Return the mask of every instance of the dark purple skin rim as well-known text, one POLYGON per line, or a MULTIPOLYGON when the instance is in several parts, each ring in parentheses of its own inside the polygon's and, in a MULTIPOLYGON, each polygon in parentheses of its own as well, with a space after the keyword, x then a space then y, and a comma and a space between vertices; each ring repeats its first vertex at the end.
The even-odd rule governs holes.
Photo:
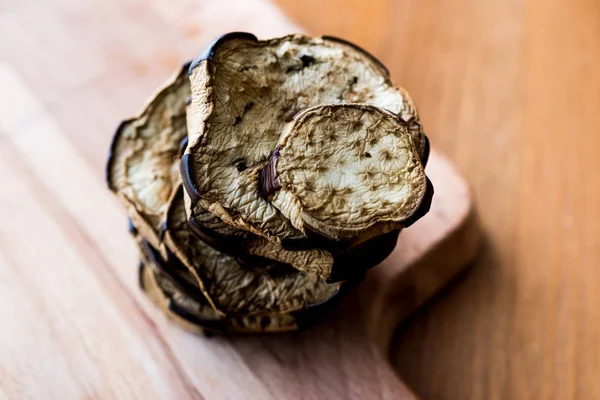
MULTIPOLYGON (((115 149, 119 136, 124 127, 129 123, 134 121, 137 118, 128 118, 130 119, 123 120, 118 126, 114 133, 110 144, 108 153, 108 157, 105 169, 105 177, 106 183, 109 189, 113 190, 111 184, 112 176, 111 169, 111 165, 113 161, 115 149)), ((191 60, 183 64, 181 71, 188 71, 191 64, 191 60)))
POLYGON ((164 237, 168 228, 167 223, 166 221, 163 221, 160 226, 158 232, 159 241, 163 243, 164 237))
POLYGON ((193 173, 191 165, 191 157, 188 152, 181 157, 180 166, 180 173, 182 180, 183 187, 190 198, 194 203, 200 200, 200 198, 197 187, 193 180, 193 173))
POLYGON ((222 35, 213 40, 210 44, 203 49, 200 53, 192 62, 189 67, 188 72, 191 75, 196 67, 203 61, 212 59, 217 49, 222 45, 228 41, 234 39, 244 39, 252 41, 258 41, 257 37, 253 34, 246 32, 231 32, 222 35))
POLYGON ((190 139, 186 136, 180 143, 180 144, 177 155, 178 157, 182 157, 187 147, 189 140, 190 139))
POLYGON ((129 216, 128 221, 128 230, 131 235, 136 236, 138 233, 138 231, 134 224, 132 219, 129 216))
POLYGON ((138 283, 140 287, 144 292, 146 289, 144 282, 143 277, 145 266, 144 262, 140 260, 138 266, 138 283))
MULTIPOLYGON (((198 326, 204 330, 207 330, 212 333, 225 333, 226 329, 222 328, 218 321, 203 320, 194 315, 191 314, 185 310, 180 308, 169 298, 168 310, 173 313, 179 317, 193 324, 198 326)), ((143 282, 143 276, 145 271, 146 265, 140 261, 138 268, 138 276, 139 284, 142 290, 147 291, 143 282)))
MULTIPOLYGON (((191 75, 193 71, 202 61, 212 59, 217 49, 223 44, 232 39, 244 39, 252 41, 258 41, 257 37, 252 33, 236 31, 224 34, 218 37, 202 50, 198 56, 193 60, 188 71, 191 75)), ((361 47, 351 42, 334 36, 327 35, 323 35, 321 39, 344 44, 360 52, 366 56, 378 66, 383 71, 388 79, 390 76, 389 69, 378 59, 370 53, 361 47)))
MULTIPOLYGON (((309 306, 304 309, 290 313, 294 318, 299 329, 303 329, 313 324, 319 320, 331 310, 336 307, 346 291, 347 284, 343 284, 337 292, 327 299, 320 303, 309 306)), ((168 309, 176 315, 197 326, 210 333, 244 335, 250 335, 254 333, 266 333, 261 331, 251 332, 240 332, 232 331, 227 325, 226 321, 203 320, 176 305, 170 298, 168 309)), ((157 258, 155 253, 151 258, 150 262, 154 263, 158 263, 159 272, 165 276, 178 286, 180 286, 169 273, 165 271, 161 262, 162 258, 157 258)), ((141 261, 138 268, 138 278, 140 287, 144 290, 143 278, 144 270, 147 266, 141 261)), ((195 298, 186 291, 182 290, 186 295, 195 298)), ((157 251, 147 244, 152 252, 157 251)), ((231 316, 228 318, 239 318, 239 316, 231 316)), ((270 332, 274 334, 285 332, 270 332)))
POLYGON ((334 263, 331 274, 327 279, 327 283, 331 283, 343 281, 357 281, 362 280, 367 270, 379 264, 389 256, 396 246, 400 230, 395 230, 361 243, 354 248, 348 251, 339 253, 334 256, 334 263))
MULTIPOLYGON (((207 228, 198 223, 193 215, 187 221, 191 233, 202 241, 216 250, 237 258, 243 263, 250 265, 263 265, 273 261, 266 258, 258 256, 247 255, 244 250, 245 240, 244 238, 231 237, 223 235, 213 230, 207 228)), ((164 221, 159 232, 159 237, 162 242, 165 232, 169 229, 168 221, 164 221)))
POLYGON ((238 256, 243 254, 244 244, 243 246, 244 239, 228 237, 211 230, 204 227, 192 216, 188 219, 188 225, 192 233, 201 240, 218 251, 234 256, 238 256))
POLYGON ((172 266, 162 258, 155 248, 149 244, 146 240, 142 240, 141 250, 151 263, 158 268, 160 272, 172 282, 176 286, 189 297, 201 302, 205 300, 204 296, 199 289, 191 285, 178 277, 172 270, 176 266, 172 266))
POLYGON ((334 36, 327 35, 323 35, 321 38, 325 40, 331 41, 339 43, 346 45, 363 54, 369 58, 373 62, 383 71, 387 79, 389 79, 390 75, 389 71, 385 65, 378 59, 373 55, 361 47, 355 44, 344 39, 339 38, 334 36))
POLYGON ((430 142, 427 136, 425 135, 423 135, 425 142, 425 146, 424 151, 423 158, 421 161, 423 168, 425 168, 428 162, 430 154, 430 142))
POLYGON ((169 298, 168 307, 169 311, 181 318, 196 326, 200 327, 203 331, 205 335, 210 336, 210 334, 226 334, 227 332, 225 321, 218 321, 204 320, 190 313, 186 310, 181 308, 174 303, 171 298, 169 298))
POLYGON ((315 248, 316 244, 308 238, 281 238, 281 245, 284 250, 296 251, 299 250, 310 250, 315 248))
POLYGON ((434 187, 432 183, 428 177, 426 177, 426 190, 424 195, 419 206, 413 215, 404 221, 404 227, 409 227, 423 217, 429 212, 434 194, 434 187))
POLYGON ((223 235, 213 230, 206 228, 196 221, 196 220, 193 216, 189 218, 188 223, 190 229, 193 234, 202 241, 213 248, 223 253, 237 258, 237 261, 245 265, 252 265, 254 266, 276 263, 278 262, 261 256, 248 255, 245 250, 245 238, 241 238, 223 235))
POLYGON ((264 199, 268 201, 269 196, 281 188, 281 185, 279 181, 276 166, 279 155, 279 146, 277 146, 270 156, 268 162, 261 170, 259 177, 258 187, 259 187, 261 195, 264 199))

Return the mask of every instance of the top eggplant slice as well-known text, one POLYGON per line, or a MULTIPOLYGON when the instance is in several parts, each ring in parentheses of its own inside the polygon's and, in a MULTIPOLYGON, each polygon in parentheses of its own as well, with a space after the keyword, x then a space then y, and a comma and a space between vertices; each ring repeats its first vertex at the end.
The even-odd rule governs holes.
POLYGON ((286 126, 275 151, 261 175, 263 195, 269 197, 271 201, 296 228, 307 234, 319 235, 334 241, 358 243, 403 227, 406 221, 416 213, 424 198, 427 188, 427 179, 418 154, 404 121, 388 111, 374 106, 354 104, 317 106, 306 109, 296 115, 291 123, 286 126))
POLYGON ((178 152, 180 144, 187 134, 185 104, 191 92, 187 73, 188 63, 163 88, 159 90, 142 112, 135 118, 124 121, 118 128, 113 139, 107 167, 107 183, 110 189, 120 197, 140 234, 156 248, 160 248, 160 226, 167 203, 175 187, 180 184, 179 166, 174 160, 178 152))
POLYGON ((305 240, 306 236, 299 230, 260 194, 259 175, 277 144, 284 127, 301 109, 326 104, 360 103, 374 105, 392 112, 407 122, 421 160, 426 160, 428 148, 427 141, 418 122, 416 107, 405 91, 393 85, 384 67, 366 52, 338 39, 328 38, 312 38, 296 35, 260 42, 251 34, 233 33, 219 38, 191 64, 190 71, 192 101, 188 111, 188 126, 189 144, 181 164, 183 181, 191 201, 190 212, 194 215, 196 207, 209 211, 236 228, 246 230, 281 243, 305 240))

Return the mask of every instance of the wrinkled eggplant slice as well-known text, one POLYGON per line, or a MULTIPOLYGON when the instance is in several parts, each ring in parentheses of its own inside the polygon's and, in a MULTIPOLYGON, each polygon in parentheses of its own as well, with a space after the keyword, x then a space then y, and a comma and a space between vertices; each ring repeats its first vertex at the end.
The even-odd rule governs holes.
MULTIPOLYGON (((189 143, 181 170, 187 194, 191 200, 191 214, 195 207, 212 212, 228 224, 283 244, 288 238, 307 240, 257 191, 259 176, 277 142, 285 124, 293 114, 304 108, 321 104, 362 103, 376 105, 418 125, 418 115, 413 102, 404 90, 393 86, 385 69, 369 54, 337 39, 314 38, 298 35, 258 42, 254 36, 236 33, 219 39, 213 47, 203 52, 190 69, 190 78, 193 89, 192 101, 188 108, 189 143)), ((421 149, 423 141, 421 127, 413 131, 421 149)))
POLYGON ((166 279, 168 279, 175 288, 187 296, 199 302, 206 302, 204 296, 195 282, 188 277, 184 278, 182 275, 189 272, 178 259, 174 258, 170 260, 165 260, 156 249, 151 246, 146 240, 142 239, 140 243, 140 250, 145 259, 149 261, 151 266, 155 272, 159 273, 166 279))
POLYGON ((139 273, 140 287, 166 315, 187 330, 197 333, 206 334, 210 333, 231 334, 239 334, 272 333, 296 330, 300 327, 296 320, 302 318, 306 320, 313 317, 306 316, 306 312, 298 311, 291 313, 259 313, 247 316, 239 316, 223 317, 217 314, 203 298, 200 292, 190 296, 189 292, 180 290, 180 285, 173 280, 165 271, 165 265, 155 265, 154 263, 164 263, 155 249, 151 249, 154 253, 151 259, 146 257, 147 252, 142 250, 143 258, 139 266, 139 273))
MULTIPOLYGON (((282 243, 272 242, 260 236, 245 230, 236 229, 232 223, 226 223, 218 216, 200 206, 194 206, 188 221, 192 231, 195 235, 214 248, 224 253, 244 259, 249 262, 253 258, 257 257, 268 258, 275 261, 290 264, 295 268, 303 271, 316 273, 325 277, 329 276, 333 262, 333 256, 326 250, 317 248, 313 245, 307 245, 309 238, 299 239, 289 237, 285 243, 295 245, 295 249, 287 250, 282 243)), ((190 168, 187 164, 189 160, 188 153, 182 157, 180 166, 181 170, 183 187, 191 200, 198 199, 197 194, 196 184, 190 181, 190 168)))
POLYGON ((260 176, 269 176, 268 180, 259 180, 268 199, 298 230, 336 242, 357 244, 405 226, 407 221, 426 208, 421 207, 428 183, 419 155, 404 121, 388 111, 374 106, 358 104, 319 105, 305 109, 287 124, 269 161, 260 176))
POLYGON ((180 142, 187 136, 185 100, 191 93, 187 71, 189 67, 189 62, 161 88, 137 117, 124 121, 117 129, 112 142, 106 170, 107 186, 121 199, 136 227, 145 238, 155 247, 159 247, 160 241, 158 234, 165 206, 174 188, 179 185, 180 179, 177 166, 173 159, 178 154, 180 142))
MULTIPOLYGON (((190 91, 186 65, 163 89, 159 91, 140 115, 121 124, 114 138, 111 152, 107 166, 107 177, 109 186, 123 201, 133 222, 153 247, 162 249, 164 229, 161 225, 166 206, 169 198, 181 179, 178 173, 178 161, 187 147, 186 106, 190 91)), ((305 270, 330 270, 333 263, 332 257, 323 250, 307 250, 311 257, 301 257, 298 253, 290 254, 285 250, 274 251, 275 244, 256 238, 249 237, 249 233, 245 231, 238 231, 206 211, 203 232, 208 233, 203 239, 209 239, 210 235, 235 238, 240 237, 245 238, 241 248, 234 255, 251 263, 258 256, 246 253, 253 251, 271 256, 282 262, 301 262, 296 267, 305 270)), ((210 244, 222 251, 235 240, 219 248, 219 241, 213 240, 210 244)), ((186 156, 181 161, 185 165, 186 156)), ((183 183, 187 182, 184 176, 183 183)))
POLYGON ((215 53, 220 46, 226 42, 230 40, 239 39, 254 41, 258 41, 257 37, 253 34, 245 32, 230 32, 220 36, 215 39, 207 46, 203 49, 197 57, 193 60, 189 66, 188 70, 188 74, 191 75, 196 67, 203 61, 212 59, 215 53))
POLYGON ((390 79, 390 74, 388 69, 382 62, 369 52, 363 48, 353 43, 341 38, 333 36, 327 35, 323 35, 322 39, 329 41, 336 42, 343 44, 363 53, 367 57, 371 59, 381 70, 383 75, 390 79))
POLYGON ((157 268, 151 266, 151 262, 146 260, 142 260, 139 267, 140 286, 144 292, 163 313, 176 323, 185 329, 197 334, 204 334, 208 331, 215 332, 225 332, 226 322, 218 316, 208 305, 199 303, 191 299, 186 297, 175 289, 169 280, 165 278, 157 268))
POLYGON ((335 296, 339 289, 339 284, 330 285, 317 275, 304 273, 293 268, 287 264, 272 262, 258 267, 241 263, 235 257, 222 253, 205 243, 192 233, 187 220, 183 198, 183 190, 176 192, 169 203, 167 214, 167 228, 165 236, 165 244, 189 270, 194 272, 201 284, 199 286, 213 306, 216 312, 229 316, 244 317, 254 314, 269 313, 273 314, 284 313, 305 309, 315 303, 321 303, 335 296))

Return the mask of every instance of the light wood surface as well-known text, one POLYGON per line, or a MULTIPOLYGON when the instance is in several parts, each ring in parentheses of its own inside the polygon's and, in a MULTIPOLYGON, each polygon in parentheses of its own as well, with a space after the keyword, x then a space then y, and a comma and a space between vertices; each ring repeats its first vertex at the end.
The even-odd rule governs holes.
POLYGON ((456 162, 474 188, 481 220, 488 237, 485 253, 468 278, 440 301, 422 313, 400 332, 393 354, 397 368, 415 391, 427 399, 600 399, 600 156, 600 3, 596 0, 429 0, 277 0, 286 12, 311 32, 344 36, 372 50, 390 69, 395 79, 409 90, 419 106, 427 132, 434 143, 456 162))
POLYGON ((28 0, 2 3, 0 13, 0 208, 0 398, 71 399, 225 399, 326 399, 410 399, 415 398, 387 361, 391 338, 397 325, 459 273, 476 254, 479 236, 468 186, 453 166, 434 150, 427 170, 437 190, 430 214, 402 234, 396 251, 358 286, 327 321, 300 333, 264 337, 204 338, 188 334, 167 321, 137 287, 137 253, 127 232, 124 211, 105 187, 103 170, 111 135, 119 120, 134 114, 154 89, 207 42, 220 33, 236 29, 252 31, 263 37, 301 30, 266 0, 223 1, 55 0, 44 2, 28 0))

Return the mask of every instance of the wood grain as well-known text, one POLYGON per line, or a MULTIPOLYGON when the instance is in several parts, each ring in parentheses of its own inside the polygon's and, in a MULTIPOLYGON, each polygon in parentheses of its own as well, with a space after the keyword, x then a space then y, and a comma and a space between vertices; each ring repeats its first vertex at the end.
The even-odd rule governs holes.
POLYGON ((264 337, 201 338, 187 333, 170 323, 137 289, 136 250, 127 232, 124 211, 104 186, 104 164, 111 136, 118 120, 134 114, 157 86, 215 35, 236 29, 252 31, 264 37, 300 30, 267 0, 187 1, 95 0, 5 1, 0 6, 0 36, 10 39, 0 42, 0 183, 0 321, 0 398, 89 399, 186 399, 280 399, 284 398, 331 399, 415 399, 413 393, 391 368, 386 356, 395 327, 460 272, 477 251, 479 239, 469 188, 451 163, 433 149, 427 170, 437 190, 430 214, 402 234, 395 252, 356 287, 336 313, 311 329, 298 333, 264 337))
POLYGON ((330 0, 277 0, 284 10, 312 33, 324 32, 349 38, 370 49, 390 68, 393 77, 410 91, 419 106, 429 137, 464 171, 476 194, 480 216, 488 237, 485 254, 466 281, 402 329, 392 354, 398 369, 413 389, 427 399, 600 399, 600 157, 600 2, 592 0, 557 1, 525 0, 498 1, 448 0, 330 0))

